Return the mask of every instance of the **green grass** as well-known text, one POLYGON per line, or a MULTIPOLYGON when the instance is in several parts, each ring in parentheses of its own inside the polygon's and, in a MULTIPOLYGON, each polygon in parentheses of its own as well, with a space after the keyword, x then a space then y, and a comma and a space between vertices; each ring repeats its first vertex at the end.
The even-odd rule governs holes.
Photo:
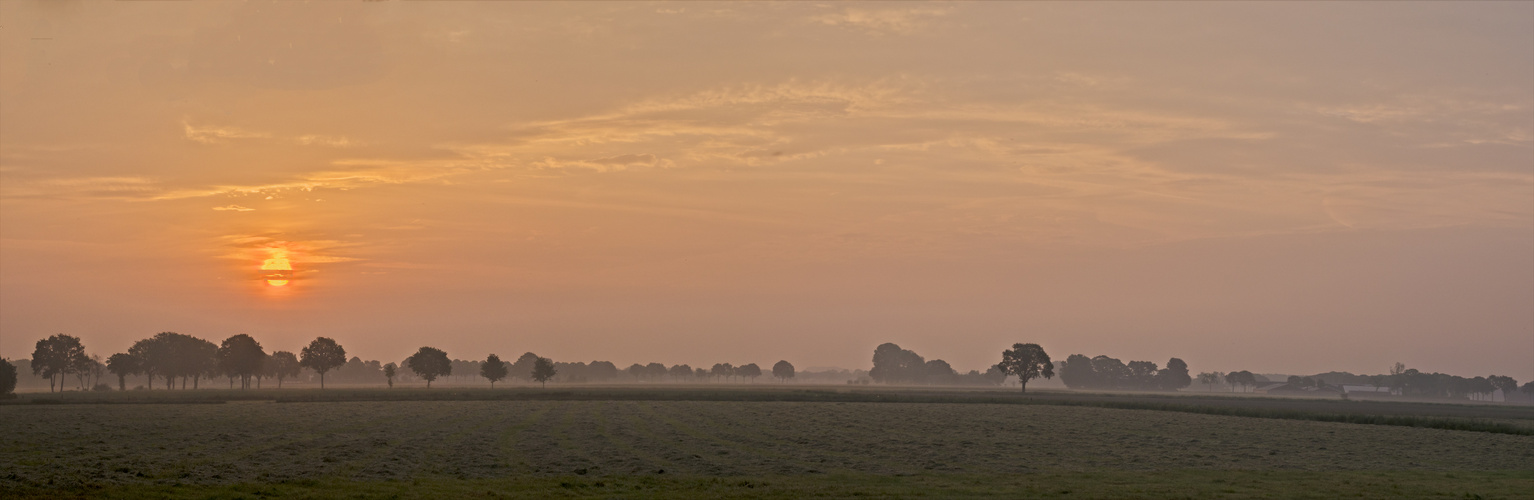
POLYGON ((399 481, 305 480, 255 484, 203 485, 149 484, 79 488, 71 490, 3 490, 0 498, 152 498, 185 499, 330 498, 630 498, 882 498, 1220 498, 1224 499, 1443 498, 1525 498, 1534 488, 1534 471, 1423 472, 1419 471, 1343 471, 1313 472, 1291 471, 1190 471, 1135 472, 1125 471, 1046 473, 1012 475, 924 474, 904 476, 844 474, 742 477, 680 477, 661 474, 597 477, 576 476, 475 479, 425 478, 399 481))

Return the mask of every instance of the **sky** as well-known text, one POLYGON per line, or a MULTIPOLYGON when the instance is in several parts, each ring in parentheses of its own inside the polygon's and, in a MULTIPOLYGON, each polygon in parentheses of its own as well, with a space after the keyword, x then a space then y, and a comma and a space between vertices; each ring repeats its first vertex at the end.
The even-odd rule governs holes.
POLYGON ((174 331, 214 340, 245 332, 272 350, 297 350, 317 335, 331 337, 363 359, 399 360, 426 344, 464 360, 532 351, 561 361, 771 364, 868 368, 875 345, 889 341, 965 370, 989 367, 1013 343, 1036 342, 1057 359, 1075 353, 1158 362, 1180 357, 1195 371, 1384 373, 1396 361, 1424 371, 1534 379, 1534 2, 1020 3, 51 2, 13 1, 0 7, 0 354, 27 358, 36 340, 58 332, 77 336, 103 358, 159 331, 174 331))

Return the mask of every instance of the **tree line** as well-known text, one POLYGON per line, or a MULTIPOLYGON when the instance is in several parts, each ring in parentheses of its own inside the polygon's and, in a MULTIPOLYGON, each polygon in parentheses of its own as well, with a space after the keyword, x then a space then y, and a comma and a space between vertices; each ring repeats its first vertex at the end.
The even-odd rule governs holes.
MULTIPOLYGON (((318 376, 323 389, 328 375, 335 371, 346 382, 382 382, 392 388, 396 379, 412 376, 425 382, 428 388, 438 379, 452 376, 485 378, 493 385, 511 377, 545 385, 559 375, 567 382, 608 381, 626 375, 637 381, 671 380, 681 382, 754 380, 764 373, 755 362, 738 366, 720 362, 709 368, 695 368, 684 364, 667 367, 661 363, 635 364, 621 371, 611 361, 559 362, 529 352, 510 363, 491 353, 484 361, 450 359, 445 351, 426 346, 397 364, 347 358, 345 349, 332 338, 317 337, 296 354, 288 351, 267 352, 257 339, 245 334, 233 335, 218 344, 193 336, 170 332, 163 332, 135 342, 126 352, 114 354, 104 361, 98 356, 87 356, 83 342, 77 337, 59 333, 38 341, 28 363, 33 375, 49 380, 50 392, 64 389, 64 382, 71 374, 81 379, 81 389, 111 387, 93 383, 89 375, 111 373, 118 378, 118 390, 125 390, 129 376, 145 376, 150 390, 162 383, 166 389, 198 389, 205 379, 227 378, 230 389, 259 387, 265 379, 275 379, 280 389, 285 380, 299 376, 305 368, 318 376)), ((796 377, 793 365, 784 359, 774 365, 772 375, 785 382, 796 377)), ((16 366, 0 358, 0 381, 10 380, 8 393, 15 390, 16 366)))
MULTIPOLYGON (((318 377, 322 389, 332 371, 342 382, 394 384, 397 378, 423 380, 428 388, 439 379, 481 377, 494 385, 507 380, 522 380, 545 385, 549 382, 604 382, 626 377, 633 382, 752 382, 765 374, 757 364, 716 363, 707 368, 683 364, 635 363, 622 370, 609 361, 559 362, 528 352, 509 363, 492 353, 483 360, 452 359, 442 350, 426 346, 397 364, 347 358, 345 349, 332 338, 318 337, 297 352, 267 350, 248 334, 235 334, 218 343, 169 331, 134 342, 127 351, 106 357, 88 355, 80 338, 60 333, 38 341, 28 365, 34 375, 48 380, 50 391, 61 390, 72 376, 82 389, 110 389, 99 381, 109 373, 117 378, 117 390, 126 390, 126 377, 143 375, 152 390, 158 381, 167 389, 199 388, 203 380, 227 379, 228 387, 259 388, 264 380, 275 379, 278 386, 308 370, 318 377)), ((1028 381, 1058 375, 1070 389, 1177 391, 1194 383, 1185 361, 1170 358, 1164 368, 1146 360, 1125 362, 1103 355, 1090 358, 1078 353, 1054 363, 1038 344, 1016 344, 983 373, 975 369, 962 374, 942 359, 927 359, 892 342, 876 346, 867 379, 882 384, 962 385, 999 385, 1013 376, 1025 392, 1028 381)), ((1497 375, 1469 378, 1439 373, 1425 373, 1396 362, 1389 374, 1367 375, 1334 372, 1308 377, 1290 376, 1282 385, 1292 389, 1339 391, 1343 383, 1388 388, 1392 394, 1432 398, 1485 399, 1494 392, 1534 394, 1534 381, 1520 386, 1514 378, 1497 375)), ((1212 388, 1219 383, 1246 392, 1274 382, 1250 371, 1198 373, 1197 382, 1212 388)), ((18 381, 17 366, 0 358, 0 395, 13 392, 18 381)), ((773 365, 770 376, 785 382, 796 378, 795 367, 785 359, 773 365)))
POLYGON ((1081 354, 1072 354, 1057 367, 1063 383, 1071 389, 1176 391, 1191 385, 1192 381, 1187 364, 1179 358, 1170 358, 1164 369, 1149 361, 1131 361, 1127 364, 1118 359, 1102 355, 1090 358, 1081 354))

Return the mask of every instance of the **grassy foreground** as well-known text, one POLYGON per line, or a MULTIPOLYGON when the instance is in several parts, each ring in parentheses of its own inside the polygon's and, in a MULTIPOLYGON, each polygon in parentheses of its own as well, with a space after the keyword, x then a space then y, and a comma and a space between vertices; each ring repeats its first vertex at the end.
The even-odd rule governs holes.
POLYGON ((0 497, 25 498, 160 498, 185 499, 328 498, 456 498, 471 497, 538 498, 911 498, 983 498, 1006 497, 1045 498, 1284 498, 1288 499, 1375 498, 1525 498, 1534 488, 1534 471, 1470 472, 1376 471, 1229 471, 1189 470, 1150 472, 1121 471, 1044 473, 1013 475, 932 474, 900 476, 834 474, 754 477, 688 477, 659 475, 532 477, 481 479, 432 478, 399 481, 309 480, 256 484, 204 485, 131 485, 69 490, 0 490, 0 497))

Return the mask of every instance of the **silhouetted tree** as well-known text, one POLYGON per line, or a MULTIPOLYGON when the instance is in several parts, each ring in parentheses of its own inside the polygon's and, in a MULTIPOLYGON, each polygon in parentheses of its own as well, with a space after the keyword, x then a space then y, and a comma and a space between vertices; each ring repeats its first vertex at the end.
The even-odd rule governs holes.
POLYGON ((1127 364, 1129 372, 1129 379, 1127 384, 1127 388, 1138 389, 1152 389, 1156 388, 1156 383, 1155 378, 1158 368, 1155 363, 1147 361, 1132 361, 1127 364))
POLYGON ((1161 390, 1177 391, 1182 388, 1187 387, 1192 384, 1192 378, 1185 362, 1178 358, 1171 358, 1167 363, 1166 368, 1157 372, 1156 377, 1157 384, 1161 390))
POLYGON ((669 369, 669 373, 675 381, 684 381, 692 376, 694 370, 689 365, 683 364, 675 365, 669 369))
POLYGON ((7 398, 14 397, 14 391, 19 380, 16 366, 4 358, 0 358, 0 398, 7 398))
POLYGON ((126 390, 125 383, 126 376, 142 373, 143 369, 142 360, 137 357, 127 353, 117 353, 109 357, 106 364, 109 371, 119 378, 119 390, 126 390))
POLYGON ((1534 381, 1524 383, 1520 388, 1519 391, 1530 396, 1534 396, 1534 381))
POLYGON ((719 363, 712 366, 710 370, 710 375, 717 377, 725 377, 727 380, 734 375, 734 367, 729 363, 719 363))
POLYGON ((1017 343, 1012 348, 1003 352, 1002 362, 997 365, 1005 373, 1017 376, 1020 382, 1021 392, 1026 392, 1026 385, 1029 380, 1041 377, 1048 379, 1054 377, 1053 365, 1049 357, 1039 345, 1031 343, 1027 344, 1017 343))
POLYGON ((790 363, 785 360, 780 360, 779 362, 775 363, 772 369, 773 375, 784 382, 795 377, 795 367, 790 363))
POLYGON ((271 354, 269 362, 273 364, 272 371, 273 375, 278 381, 280 389, 284 380, 291 377, 296 377, 301 373, 302 365, 297 356, 293 353, 286 351, 278 351, 271 354))
POLYGON ((532 379, 539 382, 546 388, 546 383, 556 375, 557 371, 551 359, 539 357, 535 362, 532 372, 532 379))
POLYGON ((997 386, 1003 384, 1007 376, 1006 372, 1001 369, 999 365, 991 365, 982 376, 982 378, 986 384, 997 386))
POLYGON ((1496 389, 1502 390, 1505 398, 1518 390, 1518 383, 1513 377, 1493 375, 1486 378, 1488 382, 1496 389))
POLYGON ((645 376, 647 372, 645 366, 637 363, 634 363, 624 370, 627 375, 637 381, 642 380, 645 376))
POLYGON ((62 393, 64 380, 62 376, 77 371, 82 364, 88 362, 89 358, 85 354, 83 345, 78 337, 62 334, 55 334, 36 343, 31 362, 31 367, 34 374, 48 378, 50 383, 50 393, 54 390, 56 378, 58 383, 58 388, 62 393))
POLYGON ((751 378, 753 383, 755 378, 761 376, 762 372, 759 366, 754 363, 749 363, 738 368, 737 373, 740 377, 751 378))
POLYGON ((321 388, 324 389, 326 372, 343 365, 347 362, 346 353, 343 347, 330 338, 318 337, 300 351, 300 366, 312 369, 321 376, 321 388))
POLYGON ((1203 372, 1198 375, 1198 382, 1208 385, 1208 390, 1212 393, 1212 386, 1222 380, 1224 374, 1216 371, 1217 372, 1203 372))
POLYGON ((618 374, 618 370, 614 364, 608 361, 592 361, 587 367, 588 377, 592 380, 609 380, 617 378, 618 374))
POLYGON ((957 379, 958 375, 957 371, 952 368, 950 364, 943 360, 939 359, 935 359, 926 362, 923 368, 920 380, 925 383, 942 385, 951 384, 957 379))
POLYGON ((480 375, 489 380, 492 388, 496 382, 504 378, 508 375, 509 368, 508 364, 504 362, 495 354, 490 354, 487 358, 481 365, 480 375))
POLYGON ((1059 371, 1062 381, 1067 387, 1073 389, 1098 387, 1095 378, 1095 372, 1093 368, 1091 359, 1081 354, 1073 354, 1063 361, 1059 371))
POLYGON ((245 334, 239 334, 227 338, 218 349, 216 354, 219 366, 222 372, 239 377, 241 381, 241 389, 249 388, 251 377, 255 376, 261 369, 266 355, 259 342, 245 334))
POLYGON ((510 376, 530 381, 532 381, 532 370, 539 356, 531 352, 527 352, 522 355, 513 363, 510 376))
POLYGON ((150 338, 137 341, 127 353, 140 359, 144 371, 149 378, 151 388, 155 376, 164 378, 168 389, 173 389, 175 379, 181 378, 181 387, 185 390, 188 379, 192 380, 195 389, 201 377, 218 370, 216 358, 218 346, 206 340, 173 332, 161 332, 150 338))
POLYGON ((159 376, 165 376, 167 380, 167 389, 170 389, 169 377, 161 372, 161 367, 168 362, 169 350, 167 335, 172 335, 168 332, 163 332, 153 337, 137 341, 130 347, 128 354, 138 359, 141 367, 147 378, 147 387, 152 390, 154 383, 154 377, 159 376))
POLYGON ((710 370, 702 367, 698 367, 694 369, 694 377, 701 381, 707 381, 710 374, 710 370))
POLYGON ((395 363, 391 362, 383 366, 383 372, 387 380, 388 387, 392 389, 393 381, 397 374, 397 367, 395 363))
POLYGON ((1226 382, 1232 386, 1232 392, 1239 384, 1245 393, 1248 386, 1254 386, 1258 383, 1255 374, 1245 370, 1238 372, 1232 372, 1225 375, 1226 382))
POLYGON ((873 368, 869 371, 869 375, 875 382, 894 384, 920 382, 924 380, 926 361, 919 355, 912 351, 903 349, 893 343, 885 343, 876 347, 873 358, 873 368))
POLYGON ((429 389, 433 381, 440 376, 452 375, 452 363, 444 351, 430 347, 421 347, 416 353, 405 360, 405 365, 418 376, 427 381, 427 388, 429 389))

